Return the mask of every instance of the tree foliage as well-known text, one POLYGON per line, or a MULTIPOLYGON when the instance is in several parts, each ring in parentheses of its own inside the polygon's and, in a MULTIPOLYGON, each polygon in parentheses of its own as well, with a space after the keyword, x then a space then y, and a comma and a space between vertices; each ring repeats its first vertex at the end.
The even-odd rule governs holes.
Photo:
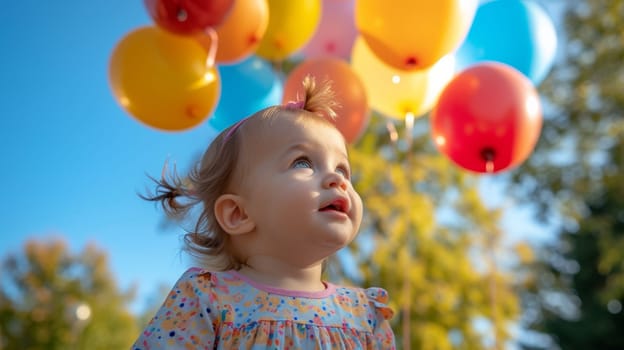
POLYGON ((621 19, 624 15, 624 0, 582 0, 565 6, 564 16, 565 30, 560 33, 560 49, 563 55, 554 67, 550 75, 539 88, 545 107, 545 121, 540 140, 535 151, 519 171, 512 173, 513 177, 510 188, 518 198, 524 198, 528 203, 540 205, 541 219, 549 220, 551 216, 560 216, 564 221, 578 219, 586 210, 583 199, 600 189, 603 175, 614 172, 614 168, 608 161, 608 154, 617 140, 621 139, 624 129, 622 114, 624 99, 621 86, 624 82, 624 67, 620 64, 624 53, 621 19))
MULTIPOLYGON (((621 332, 624 326, 624 313, 621 306, 624 301, 624 183, 620 174, 611 174, 604 177, 601 182, 603 186, 601 191, 585 199, 588 212, 578 225, 562 231, 559 240, 544 251, 535 271, 541 271, 540 278, 533 286, 532 292, 525 297, 537 306, 538 312, 532 323, 533 328, 552 336, 553 342, 563 349, 620 349, 624 348, 624 337, 621 332)), ((622 169, 624 152, 624 144, 620 143, 618 148, 613 149, 613 163, 622 169)))
POLYGON ((46 241, 29 240, 25 244, 22 252, 8 256, 2 261, 0 279, 0 348, 9 350, 14 349, 113 349, 128 348, 138 333, 138 328, 126 305, 133 298, 132 293, 119 291, 108 268, 106 254, 93 245, 86 246, 83 251, 77 254, 72 254, 64 241, 57 239, 46 241))
POLYGON ((624 187, 620 179, 616 181, 605 181, 606 185, 603 193, 587 201, 590 212, 587 218, 581 221, 577 232, 564 231, 562 238, 563 249, 559 249, 562 259, 573 266, 572 271, 559 269, 553 271, 557 276, 568 280, 577 304, 578 309, 573 318, 565 318, 555 313, 546 313, 543 330, 553 335, 562 349, 585 349, 589 348, 612 349, 624 349, 624 338, 621 332, 624 327, 624 314, 621 309, 624 301, 624 262, 622 258, 624 245, 624 219, 622 211, 624 207, 624 187))
MULTIPOLYGON (((621 334, 624 318, 621 308, 624 297, 624 200, 624 141, 624 92, 621 87, 624 82, 624 67, 620 64, 624 53, 624 33, 621 20, 624 16, 624 0, 586 0, 567 7, 565 14, 566 41, 564 46, 565 58, 555 66, 550 78, 541 90, 551 108, 536 155, 532 157, 515 179, 524 186, 517 192, 542 206, 543 219, 559 213, 563 219, 558 240, 541 250, 533 270, 535 274, 522 295, 527 311, 526 322, 531 328, 553 336, 551 346, 566 349, 624 349, 624 338, 621 334)), ((526 348, 548 347, 549 344, 532 344, 525 344, 526 348)))

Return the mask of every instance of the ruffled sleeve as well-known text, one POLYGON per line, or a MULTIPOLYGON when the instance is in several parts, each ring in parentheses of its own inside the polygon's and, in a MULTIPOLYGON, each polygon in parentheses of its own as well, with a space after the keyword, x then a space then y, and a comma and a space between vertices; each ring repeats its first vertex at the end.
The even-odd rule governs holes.
POLYGON ((136 350, 175 349, 212 349, 215 341, 215 329, 218 329, 218 312, 213 305, 216 305, 211 288, 211 277, 210 273, 197 268, 193 268, 186 271, 175 284, 163 304, 136 341, 131 349, 136 350))
POLYGON ((388 305, 389 297, 387 291, 381 288, 375 287, 365 289, 365 292, 370 304, 374 307, 376 320, 375 325, 373 330, 374 336, 378 345, 378 349, 396 349, 394 334, 389 322, 389 320, 393 317, 394 312, 388 305))

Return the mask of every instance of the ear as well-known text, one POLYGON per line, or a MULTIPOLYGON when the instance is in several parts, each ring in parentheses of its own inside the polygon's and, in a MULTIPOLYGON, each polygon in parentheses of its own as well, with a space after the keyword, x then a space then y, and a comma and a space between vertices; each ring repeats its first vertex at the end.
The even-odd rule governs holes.
POLYGON ((242 198, 240 196, 231 194, 223 194, 215 201, 214 212, 215 216, 219 224, 226 233, 233 235, 244 234, 252 231, 255 227, 255 223, 248 215, 244 207, 242 198))

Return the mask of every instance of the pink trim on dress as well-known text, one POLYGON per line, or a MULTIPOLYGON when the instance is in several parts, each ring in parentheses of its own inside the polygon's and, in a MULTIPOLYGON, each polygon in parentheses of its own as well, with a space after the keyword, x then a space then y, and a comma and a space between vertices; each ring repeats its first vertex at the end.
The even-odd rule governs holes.
POLYGON ((318 299, 327 297, 334 293, 336 288, 332 283, 327 282, 323 282, 326 288, 321 291, 310 292, 306 291, 297 291, 279 288, 271 287, 271 286, 254 281, 247 277, 234 270, 231 270, 226 272, 245 282, 255 288, 269 293, 290 297, 298 297, 318 299))

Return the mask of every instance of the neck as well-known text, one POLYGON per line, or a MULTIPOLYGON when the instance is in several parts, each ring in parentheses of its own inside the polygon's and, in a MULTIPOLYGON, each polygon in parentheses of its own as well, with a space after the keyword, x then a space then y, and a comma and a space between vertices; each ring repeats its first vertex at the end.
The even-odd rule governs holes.
POLYGON ((289 290, 313 292, 325 290, 325 285, 321 282, 322 266, 322 262, 304 267, 293 266, 292 264, 287 264, 270 257, 261 257, 255 256, 247 261, 247 264, 242 267, 238 272, 256 282, 271 286, 271 287, 289 290))

